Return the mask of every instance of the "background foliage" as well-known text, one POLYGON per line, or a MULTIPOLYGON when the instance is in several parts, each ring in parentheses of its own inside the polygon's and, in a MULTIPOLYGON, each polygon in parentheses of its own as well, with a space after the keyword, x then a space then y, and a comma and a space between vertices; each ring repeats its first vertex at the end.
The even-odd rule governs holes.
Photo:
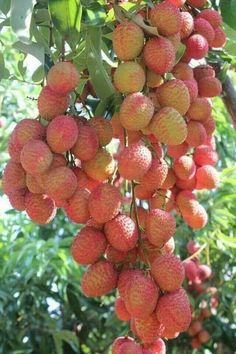
MULTIPOLYGON (((2 195, 0 203, 0 353, 15 354, 46 354, 107 353, 110 344, 116 336, 127 333, 127 327, 117 320, 113 312, 114 294, 98 299, 87 299, 81 293, 79 284, 83 269, 73 262, 70 255, 70 243, 80 227, 68 221, 60 211, 52 224, 44 227, 34 225, 25 215, 12 210, 2 195)), ((116 94, 109 76, 115 64, 111 51, 111 34, 114 27, 114 11, 108 8, 105 1, 80 0, 0 0, 0 80, 0 97, 1 113, 0 143, 1 173, 7 160, 7 140, 16 122, 24 118, 37 116, 36 100, 46 73, 50 67, 59 57, 65 45, 65 57, 73 60, 79 70, 87 73, 81 80, 77 93, 81 95, 88 80, 92 79, 97 98, 89 95, 85 103, 93 113, 109 115, 119 105, 120 97, 116 94)), ((222 171, 222 182, 219 190, 200 194, 202 202, 207 209, 210 219, 207 227, 200 231, 193 231, 180 221, 175 239, 176 243, 176 252, 183 259, 187 257, 186 244, 190 239, 197 239, 200 244, 208 244, 201 256, 201 261, 211 264, 215 275, 211 283, 219 289, 219 306, 216 313, 207 322, 207 328, 213 337, 205 348, 197 351, 207 353, 235 353, 236 294, 236 225, 235 221, 236 209, 236 133, 221 99, 217 97, 214 101, 214 114, 217 125, 217 147, 220 158, 218 166, 222 171)), ((228 43, 224 51, 211 52, 208 59, 210 63, 216 63, 221 67, 220 76, 223 81, 227 71, 236 86, 236 77, 234 73, 236 66, 236 0, 211 1, 214 7, 221 10, 228 39, 228 43)), ((192 353, 187 335, 183 334, 176 340, 170 342, 167 346, 170 353, 192 353)), ((127 1, 124 6, 132 14, 151 1, 141 1, 139 5, 127 1)), ((83 111, 83 106, 78 106, 79 110, 83 111)))

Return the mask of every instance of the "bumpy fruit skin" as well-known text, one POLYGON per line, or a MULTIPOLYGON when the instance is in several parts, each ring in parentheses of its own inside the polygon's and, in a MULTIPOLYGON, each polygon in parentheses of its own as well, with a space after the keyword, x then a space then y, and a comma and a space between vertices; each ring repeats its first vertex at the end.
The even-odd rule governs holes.
POLYGON ((166 254, 155 259, 151 266, 151 272, 154 279, 160 288, 164 291, 172 292, 180 288, 184 280, 185 273, 183 264, 179 258, 171 254, 166 254))
POLYGON ((120 209, 121 205, 121 194, 117 188, 109 184, 101 184, 92 191, 89 198, 89 203, 88 205, 90 214, 94 220, 100 223, 105 223, 110 220, 114 218, 118 213, 120 209))
MULTIPOLYGON (((143 350, 143 354, 166 354, 166 347, 164 341, 160 338, 158 338, 155 342, 150 345, 146 346, 144 346, 143 350)), ((165 337, 167 336, 162 336, 165 337)))
POLYGON ((27 172, 33 175, 42 173, 46 172, 49 168, 51 164, 53 159, 53 155, 47 144, 40 140, 30 140, 23 148, 21 152, 20 158, 22 166, 25 170, 27 172))
POLYGON ((149 127, 151 131, 159 141, 165 144, 170 145, 178 145, 184 142, 187 136, 187 126, 185 121, 178 111, 170 107, 166 107, 161 109, 158 113, 156 113, 150 123, 149 127))
POLYGON ((100 183, 99 181, 94 180, 88 176, 87 175, 80 167, 73 167, 72 170, 76 176, 78 185, 78 187, 82 189, 86 189, 90 191, 90 192, 97 187, 100 183))
POLYGON ((174 206, 174 196, 171 190, 168 190, 162 189, 158 191, 157 194, 153 195, 151 199, 149 200, 151 209, 162 209, 168 212, 172 210, 174 206))
POLYGON ((137 249, 133 249, 134 252, 125 252, 119 251, 110 245, 108 245, 106 249, 105 256, 106 254, 106 259, 112 263, 116 264, 119 263, 135 263, 137 257, 136 250, 137 249))
POLYGON ((63 95, 67 94, 75 89, 79 82, 80 78, 80 76, 74 64, 70 62, 58 62, 49 70, 47 78, 47 82, 50 88, 55 92, 61 95, 63 95))
POLYGON ((180 15, 182 19, 182 25, 180 33, 182 39, 189 37, 193 31, 194 27, 194 21, 192 15, 188 12, 183 11, 183 12, 180 13, 180 15))
POLYGON ((10 157, 12 161, 16 163, 20 163, 20 158, 21 148, 17 142, 15 136, 15 131, 13 130, 12 134, 11 134, 9 139, 8 142, 7 150, 10 157))
POLYGON ((176 64, 172 71, 172 73, 176 79, 181 80, 193 80, 194 76, 193 74, 193 70, 189 65, 185 63, 179 62, 180 63, 176 64))
POLYGON ((64 166, 51 169, 47 174, 45 180, 45 189, 47 194, 52 198, 56 200, 65 200, 71 198, 75 191, 77 187, 77 180, 75 175, 71 169, 67 167, 64 166))
POLYGON ((22 149, 24 145, 33 139, 40 140, 44 138, 45 136, 46 131, 44 126, 40 124, 40 122, 35 119, 26 119, 28 118, 21 120, 16 126, 13 131, 15 143, 19 148, 20 149, 22 149))
POLYGON ((117 352, 121 345, 126 342, 134 342, 134 339, 130 337, 126 336, 124 336, 116 338, 114 342, 112 344, 111 351, 112 349, 112 354, 117 354, 117 352))
POLYGON ((196 175, 197 181, 197 189, 213 189, 219 187, 220 181, 219 175, 217 171, 213 166, 209 165, 205 165, 197 169, 196 175))
POLYGON ((92 160, 98 151, 99 145, 99 141, 98 136, 94 128, 89 126, 83 125, 78 127, 78 132, 77 139, 74 145, 71 150, 74 155, 78 158, 83 161, 92 160))
POLYGON ((204 97, 199 97, 194 101, 192 102, 189 109, 187 113, 187 117, 191 120, 196 120, 202 122, 206 121, 211 114, 212 108, 210 103, 208 99, 204 97))
POLYGON ((206 226, 206 225, 208 221, 208 216, 206 211, 203 206, 198 203, 197 208, 195 208, 194 213, 191 215, 183 215, 184 220, 188 225, 189 226, 194 229, 201 229, 206 226))
POLYGON ((113 219, 107 222, 105 225, 104 231, 108 241, 114 248, 120 251, 126 252, 134 248, 137 242, 138 238, 138 232, 137 227, 134 221, 129 217, 125 215, 120 214, 113 219))
POLYGON ((112 38, 113 48, 117 56, 121 60, 126 61, 134 59, 139 55, 142 50, 144 42, 144 34, 141 28, 131 21, 125 21, 118 25, 113 32, 112 38))
POLYGON ((203 18, 199 18, 194 21, 194 28, 196 33, 200 34, 207 39, 209 45, 212 40, 213 42, 214 36, 215 38, 215 33, 213 28, 208 21, 204 20, 203 18))
POLYGON ((184 83, 180 80, 175 79, 167 82, 160 86, 157 90, 157 97, 161 107, 171 107, 178 111, 181 115, 183 115, 188 111, 190 104, 190 98, 188 90, 184 83))
POLYGON ((141 200, 146 200, 152 197, 155 188, 154 188, 151 190, 146 189, 146 185, 139 184, 135 186, 135 197, 141 200))
MULTIPOLYGON (((156 159, 154 158, 150 167, 146 174, 141 178, 140 182, 143 188, 147 191, 153 191, 160 188, 164 182, 167 176, 168 172, 168 167, 165 161, 163 160, 156 159)), ((138 187, 137 185, 136 189, 136 191, 138 187)))
POLYGON ((196 188, 196 179, 195 174, 193 177, 186 180, 184 180, 177 178, 176 181, 176 186, 180 189, 192 191, 193 190, 196 188))
POLYGON ((150 14, 150 21, 152 26, 157 27, 158 32, 162 35, 167 36, 167 37, 175 34, 179 32, 181 28, 182 24, 182 20, 181 18, 179 9, 174 5, 166 1, 156 5, 151 9, 150 14))
POLYGON ((205 77, 215 77, 215 71, 212 66, 204 64, 202 64, 197 66, 193 69, 194 75, 194 77, 197 82, 201 79, 205 77))
POLYGON ((218 161, 218 156, 217 152, 213 150, 210 146, 206 145, 199 145, 195 150, 193 157, 196 164, 200 166, 208 165, 215 166, 218 161))
POLYGON ((145 73, 142 67, 138 63, 134 62, 124 62, 126 63, 121 63, 116 70, 114 74, 114 84, 118 91, 124 94, 128 94, 140 91, 142 91, 143 88, 145 83, 145 73))
POLYGON ((126 292, 126 287, 129 282, 132 279, 141 275, 143 275, 142 271, 137 269, 124 269, 119 275, 118 282, 117 286, 120 297, 124 299, 126 292))
POLYGON ((118 170, 121 176, 126 179, 131 180, 136 179, 140 179, 147 172, 151 165, 152 161, 152 154, 148 148, 141 144, 137 143, 138 144, 132 144, 122 150, 118 157, 118 170))
POLYGON ((154 107, 152 101, 146 96, 141 93, 133 93, 126 97, 121 105, 119 115, 122 126, 126 129, 134 131, 137 131, 147 127, 153 115, 154 111, 154 107))
POLYGON ((88 208, 88 202, 89 194, 90 194, 87 190, 79 188, 78 187, 72 196, 67 202, 65 209, 65 211, 67 215, 70 220, 76 223, 82 224, 86 223, 89 219, 90 218, 90 214, 88 208))
MULTIPOLYGON (((185 4, 186 0, 167 0, 168 2, 178 7, 181 7, 185 4)), ((160 354, 162 354, 161 352, 160 354)))
POLYGON ((172 168, 168 168, 168 173, 166 178, 163 184, 162 185, 162 189, 172 189, 170 188, 174 187, 175 181, 176 181, 176 177, 172 168))
POLYGON ((203 125, 206 131, 207 137, 212 135, 215 132, 216 128, 216 124, 214 119, 211 115, 207 120, 203 122, 203 125))
POLYGON ((180 192, 179 192, 176 197, 176 205, 179 210, 183 216, 186 216, 193 215, 196 211, 199 205, 195 195, 189 190, 184 190, 180 192))
POLYGON ((119 320, 124 321, 128 321, 132 318, 131 317, 126 307, 123 299, 119 297, 120 298, 117 298, 115 302, 115 307, 114 305, 116 316, 117 316, 119 320))
POLYGON ((187 0, 187 3, 192 6, 195 7, 200 7, 204 6, 207 1, 208 0, 187 0))
POLYGON ((8 195, 16 190, 18 190, 22 189, 26 187, 26 177, 25 172, 21 165, 10 160, 7 164, 4 170, 2 180, 2 185, 4 193, 8 195))
POLYGON ((133 277, 129 281, 126 286, 125 295, 124 299, 126 307, 131 316, 135 318, 146 319, 152 314, 155 309, 159 295, 159 290, 155 283, 152 279, 140 274, 140 275, 133 277))
POLYGON ((98 261, 103 254, 106 248, 107 242, 104 234, 100 231, 92 227, 86 226, 78 233, 74 239, 71 247, 71 251, 73 259, 80 264, 85 265, 92 264, 98 261))
POLYGON ((87 175, 95 180, 103 182, 104 181, 110 177, 113 173, 115 169, 115 162, 112 156, 107 150, 103 149, 99 149, 95 156, 91 159, 87 161, 83 161, 82 163, 82 167, 85 172, 87 175))
POLYGON ((62 115, 55 118, 49 124, 47 128, 47 142, 52 151, 58 153, 63 153, 71 149, 76 142, 78 135, 78 128, 76 123, 73 117, 71 116, 62 115))
POLYGON ((16 190, 15 191, 8 194, 8 198, 10 203, 13 208, 19 211, 24 211, 26 207, 25 204, 25 196, 27 192, 27 190, 28 189, 25 188, 16 190))
POLYGON ((179 31, 178 33, 177 33, 174 35, 168 37, 168 39, 172 44, 176 52, 181 42, 181 39, 179 31))
POLYGON ((207 136, 206 131, 204 127, 200 122, 194 121, 190 121, 187 125, 188 133, 185 142, 187 142, 190 148, 191 147, 196 147, 203 144, 207 136))
POLYGON ((198 94, 198 86, 197 82, 193 79, 194 80, 185 80, 183 81, 188 90, 190 98, 190 103, 191 103, 197 98, 198 94))
POLYGON ((38 224, 47 224, 51 222, 54 218, 56 214, 56 209, 54 201, 46 195, 42 194, 35 194, 28 192, 25 197, 25 202, 26 212, 32 221, 38 224))
POLYGON ((162 247, 174 234, 175 233, 176 225, 175 219, 170 213, 163 210, 157 209, 152 209, 148 214, 146 218, 146 231, 148 239, 152 244, 158 247, 162 247))
POLYGON ((199 278, 203 281, 205 281, 210 278, 212 274, 212 270, 209 266, 202 264, 200 265, 198 265, 198 274, 199 278))
POLYGON ((196 17, 198 20, 198 18, 202 18, 206 20, 211 24, 213 28, 215 28, 219 27, 222 23, 222 18, 219 12, 215 10, 211 9, 205 9, 199 13, 196 17))
POLYGON ((208 52, 209 47, 208 44, 207 40, 202 35, 198 34, 194 34, 184 41, 184 43, 186 46, 186 50, 185 54, 189 57, 195 59, 201 59, 205 57, 208 52))
POLYGON ((182 332, 187 330, 191 322, 191 313, 189 301, 186 293, 184 289, 182 287, 174 292, 164 295, 159 299, 156 310, 157 319, 169 330, 173 332, 182 332))
POLYGON ((124 342, 120 347, 117 352, 117 354, 131 354, 133 353, 138 354, 142 354, 142 349, 140 345, 136 343, 132 342, 124 342))
POLYGON ((89 120, 89 125, 93 127, 97 134, 99 143, 99 146, 105 146, 110 143, 111 139, 112 141, 113 133, 113 129, 111 123, 103 117, 100 117, 96 116, 89 120))
POLYGON ((159 86, 163 83, 163 79, 161 75, 159 74, 157 74, 151 70, 148 69, 147 72, 146 77, 147 75, 146 85, 151 88, 155 88, 159 86))
POLYGON ((155 313, 152 313, 148 318, 144 319, 134 318, 134 323, 137 335, 141 340, 143 343, 147 343, 151 344, 161 336, 164 328, 163 327, 157 319, 155 313))
POLYGON ((102 260, 92 264, 84 274, 82 278, 81 284, 81 288, 84 295, 88 297, 95 297, 105 295, 115 288, 117 284, 117 280, 118 276, 117 273, 110 262, 102 260))
POLYGON ((206 77, 208 78, 203 78, 199 80, 198 85, 199 95, 205 97, 211 97, 220 96, 220 95, 222 91, 222 86, 220 81, 216 78, 212 78, 206 77))
POLYGON ((175 50, 172 44, 168 39, 161 37, 156 37, 148 40, 145 45, 143 53, 144 55, 144 59, 145 63, 148 68, 156 73, 161 75, 165 73, 169 72, 173 69, 175 62, 175 50))
POLYGON ((26 185, 30 192, 32 193, 39 194, 43 194, 45 192, 43 188, 38 184, 36 177, 28 173, 26 173, 26 185))
POLYGON ((169 145, 167 147, 167 152, 168 156, 169 156, 173 158, 178 158, 186 154, 188 150, 188 143, 187 145, 184 141, 182 144, 176 145, 175 146, 169 145))
POLYGON ((39 114, 45 119, 49 121, 56 117, 56 116, 61 115, 66 111, 69 104, 69 96, 67 95, 59 95, 55 92, 51 90, 49 86, 45 86, 41 91, 41 92, 38 98, 38 106, 39 114))
POLYGON ((195 262, 191 260, 188 260, 184 262, 185 276, 186 276, 188 280, 194 282, 196 279, 198 275, 198 273, 197 275, 198 269, 195 262))
POLYGON ((213 40, 210 42, 209 43, 210 47, 217 48, 223 48, 225 45, 227 40, 226 35, 224 31, 221 27, 217 27, 219 28, 215 28, 214 31, 215 35, 213 40))

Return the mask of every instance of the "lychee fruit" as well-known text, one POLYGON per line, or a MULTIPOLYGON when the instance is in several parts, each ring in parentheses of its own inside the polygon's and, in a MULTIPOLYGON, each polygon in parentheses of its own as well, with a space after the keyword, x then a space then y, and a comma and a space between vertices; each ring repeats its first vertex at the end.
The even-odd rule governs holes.
POLYGON ((134 59, 141 53, 144 43, 144 34, 141 28, 132 21, 125 21, 118 25, 113 32, 112 37, 113 48, 115 53, 120 60, 127 61, 134 59))
POLYGON ((51 89, 49 86, 45 86, 41 91, 39 96, 38 99, 38 106, 39 114, 45 119, 49 121, 56 117, 56 116, 64 114, 68 107, 69 103, 69 96, 67 95, 60 95, 53 91, 51 89))
POLYGON ((83 275, 81 282, 81 288, 84 295, 88 297, 95 297, 105 295, 115 288, 117 284, 118 275, 113 266, 109 261, 101 260, 91 265, 88 269, 83 275))
POLYGON ((222 18, 219 12, 215 10, 211 9, 205 9, 198 13, 196 17, 197 19, 202 18, 209 22, 213 28, 215 28, 219 27, 222 23, 222 18))
POLYGON ((182 39, 186 38, 190 36, 194 29, 194 21, 193 16, 188 12, 184 11, 180 13, 180 15, 182 19, 182 26, 180 32, 181 39, 182 39))
POLYGON ((126 287, 129 281, 138 276, 143 275, 142 271, 141 271, 137 269, 125 269, 124 271, 123 269, 119 275, 117 287, 118 287, 118 291, 120 296, 124 299, 126 291, 126 287))
POLYGON ((88 208, 88 202, 89 194, 90 194, 87 190, 79 188, 78 187, 72 196, 67 202, 65 209, 66 214, 70 220, 76 223, 80 224, 84 224, 89 220, 90 216, 88 208))
POLYGON ((94 128, 86 125, 81 125, 77 130, 77 138, 71 150, 74 155, 79 159, 83 161, 85 161, 93 159, 98 151, 99 145, 99 141, 98 136, 94 128))
POLYGON ((43 194, 45 192, 44 190, 39 184, 35 176, 31 175, 30 173, 26 173, 26 183, 27 187, 31 193, 39 194, 43 194))
POLYGON ((168 145, 167 148, 167 152, 168 156, 169 156, 176 159, 184 155, 188 152, 188 144, 187 144, 184 142, 178 145, 168 145))
POLYGON ((196 263, 191 260, 188 260, 184 262, 183 263, 185 271, 185 275, 189 281, 194 282, 196 279, 198 275, 198 269, 196 265, 196 263))
POLYGON ((95 156, 91 159, 87 161, 83 161, 82 163, 82 167, 86 174, 90 177, 94 179, 102 182, 106 180, 110 177, 111 177, 115 169, 115 162, 111 154, 107 150, 103 149, 99 149, 95 156))
POLYGON ((184 155, 174 161, 173 168, 174 171, 176 176, 181 179, 184 180, 186 180, 193 177, 196 171, 196 166, 194 160, 189 156, 184 155))
POLYGON ((73 167, 72 170, 76 176, 78 185, 79 188, 86 189, 90 191, 91 191, 95 188, 100 184, 100 182, 93 179, 88 176, 87 175, 80 167, 73 167))
POLYGON ((196 188, 199 189, 213 189, 219 187, 220 181, 219 175, 217 171, 213 166, 209 165, 205 165, 203 166, 198 168, 196 172, 197 186, 196 188))
POLYGON ((214 38, 210 43, 209 41, 209 46, 213 48, 223 48, 225 45, 227 40, 226 35, 224 31, 221 27, 219 27, 214 29, 214 38))
POLYGON ((40 140, 44 138, 45 136, 46 131, 44 126, 40 124, 39 120, 33 119, 22 119, 16 126, 13 131, 15 143, 20 149, 21 150, 26 143, 33 139, 40 140))
POLYGON ((65 200, 71 198, 75 191, 76 191, 77 185, 77 180, 75 175, 71 169, 65 166, 60 166, 62 167, 57 167, 52 169, 46 174, 45 179, 45 190, 48 195, 52 198, 56 200, 58 199, 61 200, 65 200))
POLYGON ((174 196, 171 190, 165 189, 160 189, 154 194, 150 200, 149 199, 151 209, 162 209, 168 212, 172 210, 174 207, 174 200, 175 202, 174 196))
POLYGON ((186 248, 187 248, 188 253, 191 255, 198 251, 200 249, 200 245, 194 240, 190 240, 187 244, 186 248))
POLYGON ((135 187, 135 197, 141 200, 146 200, 152 197, 155 188, 152 190, 150 190, 146 189, 146 186, 141 184, 137 184, 135 187))
POLYGON ((196 148, 194 153, 193 158, 196 164, 200 166, 208 165, 215 166, 218 160, 218 156, 217 152, 213 150, 210 146, 206 145, 201 145, 196 148))
POLYGON ((19 211, 24 211, 26 207, 25 204, 25 196, 27 192, 27 189, 25 188, 21 189, 15 190, 14 191, 8 194, 8 198, 10 203, 13 208, 19 211))
POLYGON ((198 320, 196 320, 192 322, 189 328, 188 333, 191 336, 195 336, 200 332, 202 328, 202 323, 198 320))
POLYGON ((100 117, 96 116, 89 120, 89 125, 93 127, 97 134, 99 143, 99 146, 105 146, 110 143, 111 139, 112 141, 113 133, 113 129, 111 124, 108 120, 103 117, 100 117))
POLYGON ((206 77, 215 77, 215 71, 212 66, 206 64, 202 64, 197 66, 193 69, 194 75, 195 80, 198 81, 203 78, 206 77))
POLYGON ((138 238, 138 232, 137 227, 134 221, 130 217, 120 214, 113 219, 107 222, 105 225, 104 231, 108 241, 113 247, 120 251, 126 252, 134 248, 137 242, 138 238))
POLYGON ((85 265, 92 264, 98 261, 103 254, 106 248, 107 242, 104 234, 100 231, 92 227, 86 226, 78 233, 74 239, 71 247, 71 251, 73 259, 80 264, 85 265), (96 247, 93 246, 96 245, 96 247))
POLYGON ((184 43, 186 46, 186 50, 185 54, 189 57, 195 59, 201 59, 205 57, 207 55, 209 47, 208 43, 206 39, 206 38, 199 34, 194 34, 184 41, 184 43))
POLYGON ((112 354, 117 354, 118 350, 123 343, 128 342, 134 342, 134 339, 130 337, 126 336, 124 336, 116 338, 114 342, 112 344, 111 351, 112 349, 112 354))
POLYGON ((196 120, 202 122, 206 121, 211 114, 212 109, 211 104, 207 98, 203 97, 198 97, 192 102, 187 113, 187 117, 191 120, 196 120))
MULTIPOLYGON (((203 125, 206 131, 207 135, 208 136, 212 135, 215 132, 216 128, 216 123, 213 117, 211 116, 209 116, 208 119, 203 122, 203 125)), ((207 137, 205 140, 206 141, 207 137)))
POLYGON ((172 73, 176 79, 181 80, 193 80, 194 76, 193 74, 193 70, 189 65, 185 63, 179 62, 174 67, 172 71, 172 73))
POLYGON ((175 219, 170 213, 160 209, 153 209, 147 214, 146 221, 146 231, 148 239, 152 244, 161 247, 174 235, 176 227, 176 224, 175 219))
MULTIPOLYGON (((149 169, 145 175, 141 178, 140 183, 140 187, 141 186, 148 191, 153 191, 160 188, 164 182, 167 176, 168 172, 168 167, 165 161, 163 160, 156 159, 154 158, 149 169)), ((138 186, 135 188, 136 192, 136 197, 138 197, 138 193, 137 192, 138 186)))
POLYGON ((215 36, 215 33, 213 28, 209 22, 202 18, 199 18, 194 21, 194 28, 195 32, 201 35, 207 39, 208 43, 209 44, 210 44, 211 40, 212 42, 215 36))
POLYGON ((192 213, 188 212, 188 215, 183 215, 184 220, 187 224, 189 226, 194 229, 200 229, 206 226, 206 225, 208 221, 208 216, 206 211, 204 207, 198 203, 197 208, 195 208, 194 213, 190 214, 192 213))
POLYGON ((159 87, 162 83, 163 85, 163 79, 161 75, 156 73, 149 69, 147 70, 146 79, 146 85, 151 88, 154 88, 159 87))
POLYGON ((196 188, 196 177, 194 174, 194 176, 186 180, 184 180, 177 178, 176 181, 176 185, 179 189, 192 191, 193 190, 196 188))
POLYGON ((210 335, 208 331, 204 330, 203 330, 199 332, 197 337, 200 343, 203 344, 207 343, 210 339, 210 335))
POLYGON ((88 205, 90 214, 94 220, 100 223, 104 223, 114 218, 118 213, 120 209, 121 205, 121 194, 117 188, 109 184, 101 184, 92 191, 90 195, 88 205))
POLYGON ((140 338, 143 343, 147 343, 150 344, 157 340, 162 334, 164 328, 163 327, 157 319, 155 313, 152 313, 149 317, 145 319, 137 318, 134 319, 134 323, 136 331, 137 336, 140 338))
POLYGON ((205 140, 207 135, 205 130, 204 125, 197 121, 190 121, 187 125, 188 133, 185 142, 187 142, 190 148, 191 147, 198 147, 198 146, 203 144, 205 140))
POLYGON ((205 77, 207 78, 203 78, 198 81, 198 85, 199 95, 203 97, 213 97, 220 96, 220 95, 222 91, 222 85, 220 81, 216 78, 212 77, 205 77))
POLYGON ((199 206, 199 204, 195 195, 189 190, 183 190, 178 193, 176 197, 176 205, 179 210, 183 216, 193 215, 198 208, 199 206))
POLYGON ((56 214, 56 209, 54 201, 51 198, 44 194, 34 194, 30 192, 28 192, 25 197, 25 209, 27 214, 33 222, 37 223, 38 224, 47 224, 51 222, 54 218, 56 214))
MULTIPOLYGON (((154 343, 148 345, 144 345, 143 352, 143 354, 166 354, 166 349, 165 342, 160 338, 159 338, 153 342, 154 343)), ((169 1, 171 0, 167 0, 169 1)), ((162 335, 163 337, 163 334, 162 335)))
POLYGON ((141 347, 140 344, 133 342, 124 342, 120 347, 117 352, 117 354, 131 354, 133 353, 138 354, 142 354, 143 352, 141 347))
POLYGON ((126 63, 121 63, 116 70, 114 74, 114 84, 118 91, 124 94, 128 94, 140 91, 142 91, 143 88, 145 83, 145 73, 141 65, 135 62, 124 62, 126 63))
POLYGON ((47 82, 50 88, 55 92, 61 95, 63 95, 67 94, 72 91, 76 88, 79 82, 80 78, 80 76, 74 64, 70 62, 66 61, 62 62, 64 61, 56 63, 53 67, 51 67, 48 73, 47 80, 47 82))
MULTIPOLYGON (((186 0, 167 0, 168 2, 178 7, 181 7, 185 4, 186 0)), ((161 353, 159 354, 164 354, 162 353, 161 353)))
POLYGON ((195 338, 192 338, 191 343, 192 348, 195 349, 199 349, 201 347, 201 343, 199 341, 197 337, 193 337, 195 338))
POLYGON ((188 90, 190 98, 190 103, 192 103, 198 96, 198 85, 196 81, 196 80, 192 79, 194 80, 185 80, 183 81, 188 90))
POLYGON ((16 190, 18 190, 22 189, 26 187, 26 175, 24 170, 21 165, 10 160, 7 164, 5 168, 3 173, 2 182, 3 192, 8 195, 16 190))
POLYGON ((174 5, 167 1, 165 1, 161 3, 156 5, 151 9, 150 14, 150 21, 152 26, 157 27, 158 32, 162 35, 167 37, 173 35, 177 33, 181 30, 182 22, 179 9, 174 5))
POLYGON ((126 97, 121 105, 119 115, 122 126, 126 129, 136 131, 140 130, 146 127, 149 123, 153 115, 154 111, 154 107, 152 101, 146 96, 141 93, 133 93, 126 97))
POLYGON ((212 268, 207 265, 202 264, 198 265, 197 269, 198 277, 203 281, 205 281, 211 277, 212 273, 212 268))
POLYGON ((116 299, 114 309, 115 307, 115 313, 119 320, 124 321, 128 321, 132 318, 131 317, 129 313, 126 308, 124 300, 120 297, 116 299))

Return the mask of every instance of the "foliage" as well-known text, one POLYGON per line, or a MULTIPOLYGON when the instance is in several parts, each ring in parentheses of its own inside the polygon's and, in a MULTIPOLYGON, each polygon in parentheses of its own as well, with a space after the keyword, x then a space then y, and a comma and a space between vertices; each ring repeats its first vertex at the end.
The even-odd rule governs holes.
MULTIPOLYGON (((70 246, 72 238, 79 231, 79 226, 70 223, 60 211, 52 225, 40 227, 30 222, 23 213, 16 212, 8 207, 5 197, 1 197, 0 230, 0 352, 11 354, 36 354, 107 353, 109 345, 116 336, 127 333, 127 327, 116 319, 113 312, 114 294, 104 297, 100 300, 87 299, 82 295, 79 285, 83 269, 73 262, 70 255, 70 246)), ((106 6, 106 1, 82 0, 29 0, 21 1, 0 0, 1 20, 0 24, 1 40, 0 67, 1 86, 0 91, 1 117, 3 125, 0 129, 0 142, 1 170, 8 158, 7 153, 7 140, 16 122, 25 117, 33 117, 38 115, 35 102, 47 71, 62 54, 69 60, 73 60, 80 72, 86 72, 76 91, 80 96, 88 80, 92 80, 97 97, 89 96, 85 103, 94 114, 110 114, 119 107, 120 97, 116 94, 110 78, 110 73, 116 65, 111 54, 111 34, 114 27, 114 11, 106 6)), ((210 219, 208 226, 202 231, 193 231, 180 221, 176 237, 176 253, 180 254, 182 259, 187 258, 186 244, 189 239, 197 238, 200 244, 208 243, 205 251, 201 255, 202 262, 210 263, 215 274, 212 282, 219 290, 219 307, 214 317, 208 320, 207 327, 213 338, 207 346, 209 353, 216 353, 215 343, 223 343, 225 351, 234 352, 236 318, 233 310, 236 306, 235 268, 236 246, 236 226, 235 222, 236 208, 236 135, 221 99, 214 99, 214 115, 217 125, 217 149, 220 157, 218 166, 222 171, 222 181, 220 190, 200 194, 202 202, 207 209, 210 219)), ((236 24, 235 18, 236 8, 235 0, 221 0, 220 5, 224 21, 224 26, 229 40, 225 50, 211 52, 208 59, 212 63, 219 63, 223 74, 236 68, 235 52, 236 24)), ((183 335, 167 344, 171 353, 191 353, 188 335, 183 335)), ((139 5, 127 1, 123 6, 131 15, 151 1, 140 1, 139 5)), ((213 6, 219 9, 219 1, 212 1, 213 6)), ((83 111, 81 104, 78 108, 83 111)))

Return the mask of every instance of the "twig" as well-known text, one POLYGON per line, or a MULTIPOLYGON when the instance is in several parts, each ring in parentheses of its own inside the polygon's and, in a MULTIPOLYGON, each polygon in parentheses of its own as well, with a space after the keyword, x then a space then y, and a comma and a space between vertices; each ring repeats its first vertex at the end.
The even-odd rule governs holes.
POLYGON ((138 230, 139 238, 141 237, 141 231, 139 223, 139 219, 138 214, 136 201, 135 194, 135 183, 132 179, 131 183, 132 195, 132 202, 131 204, 133 208, 134 212, 135 220, 138 230))
POLYGON ((192 259, 199 255, 207 246, 207 243, 204 244, 204 245, 200 247, 200 249, 190 256, 183 261, 186 261, 191 260, 192 259))

